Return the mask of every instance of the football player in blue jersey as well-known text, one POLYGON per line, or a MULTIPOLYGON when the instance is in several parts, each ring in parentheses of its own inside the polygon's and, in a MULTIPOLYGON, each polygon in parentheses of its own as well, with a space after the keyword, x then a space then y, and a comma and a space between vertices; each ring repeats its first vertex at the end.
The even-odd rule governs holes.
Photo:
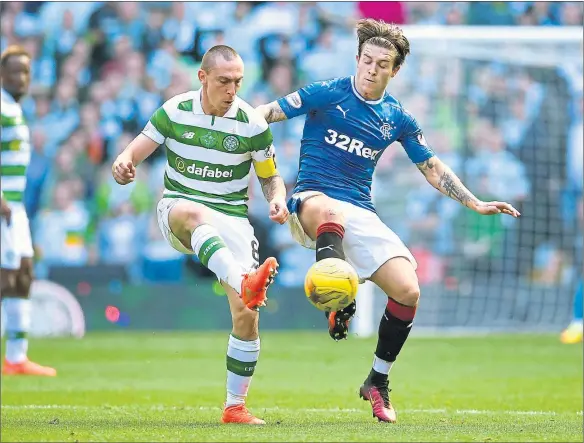
MULTIPOLYGON (((361 397, 371 402, 374 417, 385 422, 396 422, 396 414, 389 399, 388 374, 410 332, 418 303, 420 291, 416 273, 416 260, 395 233, 378 218, 371 197, 371 186, 374 169, 382 153, 395 141, 400 142, 409 157, 433 187, 472 210, 484 215, 507 214, 518 218, 519 212, 508 203, 495 201, 485 202, 475 197, 429 147, 415 118, 404 109, 400 102, 386 91, 389 82, 398 72, 409 52, 409 42, 399 27, 372 19, 363 19, 357 23, 358 46, 356 75, 313 83, 274 102, 257 107, 269 123, 280 121, 306 114, 300 153, 300 165, 297 183, 288 204, 290 212, 289 224, 293 238, 305 247, 316 249, 316 261, 332 257, 346 259, 357 271, 361 280, 371 280, 388 295, 388 302, 378 330, 378 340, 371 371, 360 389, 361 397)), ((334 340, 347 337, 349 321, 357 309, 353 304, 343 310, 328 314, 329 332, 334 340)))

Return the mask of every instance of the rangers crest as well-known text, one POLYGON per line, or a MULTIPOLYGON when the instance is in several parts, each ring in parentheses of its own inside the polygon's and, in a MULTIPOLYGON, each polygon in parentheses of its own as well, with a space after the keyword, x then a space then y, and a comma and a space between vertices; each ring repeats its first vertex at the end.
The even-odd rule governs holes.
POLYGON ((392 125, 386 122, 384 123, 383 123, 379 129, 384 139, 388 139, 392 136, 391 132, 394 128, 392 125))

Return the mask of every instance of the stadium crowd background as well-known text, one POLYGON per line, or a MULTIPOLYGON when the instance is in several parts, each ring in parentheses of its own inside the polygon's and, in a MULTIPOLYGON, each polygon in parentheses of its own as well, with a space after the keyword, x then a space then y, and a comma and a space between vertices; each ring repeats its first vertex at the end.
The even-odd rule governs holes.
MULTIPOLYGON (((154 208, 163 187, 164 149, 138 168, 137 183, 124 187, 116 185, 109 171, 113 160, 141 129, 158 106, 173 95, 199 87, 196 74, 203 53, 211 46, 222 43, 233 45, 245 61, 246 73, 240 96, 254 105, 266 103, 308 83, 353 73, 356 48, 353 25, 357 17, 368 16, 405 24, 476 25, 582 26, 582 2, 427 2, 409 3, 325 2, 321 3, 263 2, 175 3, 155 2, 1 2, 1 50, 14 43, 23 44, 33 56, 31 94, 22 102, 26 117, 30 123, 33 153, 25 202, 33 223, 33 238, 37 254, 37 276, 46 275, 52 266, 82 266, 100 263, 126 266, 133 279, 181 279, 177 263, 188 260, 167 246, 158 230, 154 208)), ((545 285, 573 281, 582 265, 582 66, 558 66, 552 73, 496 63, 474 63, 464 73, 461 61, 419 57, 414 52, 389 89, 419 120, 429 143, 479 197, 506 200, 516 205, 525 217, 515 224, 501 217, 481 218, 433 190, 396 145, 380 159, 374 183, 374 194, 380 215, 413 251, 420 264, 419 272, 422 283, 440 282, 453 273, 511 273, 545 285), (465 115, 466 132, 461 127, 461 114, 465 115)), ((259 185, 254 180, 250 190, 250 214, 262 247, 262 255, 275 254, 281 262, 280 285, 300 285, 314 253, 295 244, 285 227, 271 224, 259 185)), ((279 169, 290 189, 295 183, 303 118, 273 125, 279 169)))

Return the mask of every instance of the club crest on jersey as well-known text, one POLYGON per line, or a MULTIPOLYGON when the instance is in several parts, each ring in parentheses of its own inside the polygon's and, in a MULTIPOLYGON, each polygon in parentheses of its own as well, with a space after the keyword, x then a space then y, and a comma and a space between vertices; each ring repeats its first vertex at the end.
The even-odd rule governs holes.
POLYGON ((394 128, 388 123, 386 122, 382 124, 380 128, 379 128, 383 138, 386 139, 392 138, 391 137, 391 132, 394 128))
POLYGON ((200 138, 201 143, 204 147, 209 148, 213 148, 217 143, 217 139, 216 135, 212 132, 208 132, 200 138))
POLYGON ((223 147, 226 151, 231 152, 236 151, 239 147, 240 143, 237 137, 233 135, 229 135, 224 138, 223 143, 223 147))
POLYGON ((296 91, 286 96, 286 100, 289 104, 291 106, 296 109, 299 109, 302 105, 302 101, 298 91, 296 91))
POLYGON ((185 172, 186 167, 185 163, 183 159, 179 157, 177 157, 175 161, 175 165, 178 172, 183 173, 185 172))

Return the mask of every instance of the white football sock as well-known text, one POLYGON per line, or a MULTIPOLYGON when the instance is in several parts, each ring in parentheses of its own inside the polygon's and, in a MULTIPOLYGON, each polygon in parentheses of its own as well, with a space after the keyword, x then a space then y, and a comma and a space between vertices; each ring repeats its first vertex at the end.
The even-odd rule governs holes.
POLYGON ((197 227, 193 232, 191 239, 191 245, 193 250, 197 255, 201 263, 213 272, 221 280, 225 282, 234 289, 237 293, 241 293, 241 286, 243 279, 243 275, 246 271, 235 259, 229 248, 227 248, 217 229, 207 224, 204 224, 197 227))
POLYGON ((227 391, 226 406, 230 406, 240 404, 244 404, 259 355, 260 351, 260 338, 250 341, 239 340, 230 334, 227 354, 227 391))
POLYGON ((5 357, 8 362, 13 363, 20 363, 27 359, 28 341, 27 335, 30 329, 31 319, 31 303, 29 299, 17 297, 4 297, 2 301, 6 317, 5 333, 7 338, 6 343, 6 352, 5 357))

